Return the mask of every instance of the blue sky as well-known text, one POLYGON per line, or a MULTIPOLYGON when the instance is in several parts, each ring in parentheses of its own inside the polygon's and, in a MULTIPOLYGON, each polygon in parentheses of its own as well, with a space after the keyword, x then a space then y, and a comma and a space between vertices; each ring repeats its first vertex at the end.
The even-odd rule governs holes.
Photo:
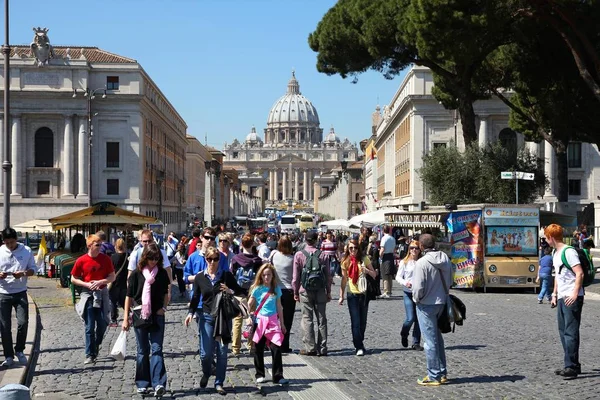
MULTIPOLYGON (((308 47, 307 38, 327 11, 336 3, 332 0, 105 0, 101 1, 45 0, 13 1, 11 3, 10 44, 29 44, 33 37, 32 26, 49 27, 49 37, 53 45, 96 46, 111 52, 138 60, 188 124, 188 133, 198 137, 203 144, 206 133, 209 145, 219 148, 236 138, 243 140, 253 125, 263 134, 269 110, 278 98, 284 94, 293 67, 300 85, 301 92, 313 102, 319 114, 322 127, 326 133, 332 125, 339 136, 357 142, 370 136, 371 115, 378 101, 382 107, 390 101, 403 77, 389 81, 373 70, 362 75, 356 85, 338 76, 327 76, 316 71, 316 54, 308 47)), ((2 36, 4 31, 3 17, 0 21, 2 36)))

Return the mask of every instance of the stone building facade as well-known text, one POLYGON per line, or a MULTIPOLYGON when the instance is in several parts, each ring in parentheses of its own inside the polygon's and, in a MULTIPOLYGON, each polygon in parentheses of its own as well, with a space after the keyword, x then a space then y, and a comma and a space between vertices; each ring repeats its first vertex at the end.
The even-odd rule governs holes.
POLYGON ((331 171, 339 166, 342 161, 353 163, 358 159, 358 147, 347 140, 341 141, 332 127, 328 134, 324 137, 316 107, 300 91, 300 86, 293 72, 286 93, 277 100, 269 112, 263 140, 253 127, 242 143, 236 139, 230 144, 224 146, 224 165, 238 170, 241 186, 250 196, 261 199, 261 209, 266 205, 274 205, 285 206, 290 199, 293 204, 310 209, 316 197, 326 194, 334 185, 335 177, 331 171))
MULTIPOLYGON (((86 207, 90 203, 109 201, 129 210, 160 218, 175 230, 185 227, 184 167, 186 156, 186 123, 137 61, 94 47, 71 48, 54 46, 54 57, 41 67, 28 46, 16 46, 11 49, 10 74, 11 118, 2 115, 0 122, 10 124, 12 153, 11 225, 35 218, 46 219, 86 207), (92 148, 90 152, 90 131, 92 148)), ((0 136, 0 147, 4 138, 0 136)))

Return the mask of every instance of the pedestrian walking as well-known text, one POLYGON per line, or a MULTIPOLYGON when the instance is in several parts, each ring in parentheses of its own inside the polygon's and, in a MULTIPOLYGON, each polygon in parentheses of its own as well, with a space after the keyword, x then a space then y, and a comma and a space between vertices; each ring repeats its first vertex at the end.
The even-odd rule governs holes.
POLYGON ((403 298, 405 309, 406 318, 401 329, 401 343, 404 348, 408 347, 408 337, 411 327, 414 325, 412 336, 412 349, 420 351, 424 350, 420 344, 421 334, 417 318, 417 313, 416 304, 413 300, 413 294, 412 283, 415 266, 417 261, 420 257, 421 253, 418 241, 414 240, 410 242, 408 249, 408 254, 400 263, 396 277, 396 281, 404 287, 404 294, 403 298))
POLYGON ((124 308, 127 286, 127 278, 128 272, 127 268, 128 264, 128 260, 124 238, 118 238, 115 244, 115 252, 110 256, 115 272, 115 280, 108 285, 111 304, 111 320, 110 327, 117 327, 118 309, 120 307, 124 308))
POLYGON ((572 379, 581 374, 581 366, 579 358, 580 334, 581 315, 584 302, 583 278, 584 274, 578 254, 576 250, 566 245, 563 241, 563 228, 556 224, 550 224, 544 231, 548 244, 555 249, 552 259, 555 273, 554 287, 551 297, 551 307, 558 307, 557 317, 559 334, 564 352, 564 368, 555 370, 555 374, 572 379), (564 264, 563 259, 567 260, 568 266, 564 264))
POLYGON ((289 344, 290 337, 296 305, 292 283, 293 275, 293 266, 294 256, 292 253, 292 243, 288 236, 283 236, 278 243, 277 249, 272 252, 270 257, 270 261, 275 268, 277 275, 279 286, 282 293, 281 298, 281 302, 283 309, 283 319, 285 327, 285 333, 281 348, 282 353, 290 353, 292 350, 289 344))
POLYGON ((187 253, 185 243, 182 241, 178 244, 176 252, 171 264, 173 267, 173 272, 177 281, 179 293, 181 298, 184 298, 186 295, 186 285, 184 279, 184 268, 187 261, 187 253))
POLYGON ((328 230, 325 235, 325 239, 321 242, 320 249, 323 256, 324 261, 329 271, 330 276, 334 276, 339 273, 339 264, 337 254, 337 244, 333 240, 333 236, 332 231, 328 230))
POLYGON ((544 254, 542 258, 539 261, 538 275, 536 279, 536 283, 540 283, 540 292, 537 298, 539 304, 543 304, 544 297, 546 297, 549 303, 551 300, 551 294, 553 289, 551 287, 553 262, 552 259, 552 248, 548 246, 542 250, 544 254))
POLYGON ((167 375, 163 353, 163 347, 165 324, 165 318, 169 297, 170 278, 163 266, 163 255, 161 250, 155 242, 144 247, 137 269, 130 275, 128 282, 127 295, 125 303, 125 317, 121 328, 126 331, 130 329, 130 311, 137 344, 135 384, 139 394, 146 394, 153 389, 155 397, 160 397, 166 393, 167 375))
POLYGON ((327 328, 326 305, 331 299, 331 277, 322 257, 321 251, 315 248, 318 234, 314 231, 306 233, 304 248, 296 253, 294 257, 294 266, 292 282, 294 293, 294 300, 301 303, 302 319, 301 326, 303 330, 303 341, 304 349, 299 350, 301 355, 314 356, 327 356, 327 328), (317 322, 317 338, 315 342, 314 318, 317 322))
POLYGON ((289 380, 284 378, 281 347, 286 329, 283 316, 283 308, 281 302, 282 293, 278 283, 275 267, 268 263, 262 266, 258 272, 254 283, 250 290, 249 311, 253 311, 260 307, 257 317, 257 326, 253 338, 256 348, 254 356, 254 361, 256 382, 260 384, 265 382, 264 350, 267 344, 270 348, 272 357, 272 378, 274 383, 281 385, 289 384, 289 380))
POLYGON ((219 259, 224 256, 215 247, 209 247, 204 253, 209 266, 197 274, 194 280, 194 294, 190 302, 188 314, 184 322, 187 327, 196 313, 200 329, 202 351, 201 356, 202 376, 200 382, 200 388, 206 388, 210 376, 214 351, 216 348, 216 373, 214 387, 218 394, 225 395, 227 391, 223 388, 227 366, 227 354, 228 346, 231 341, 231 334, 232 324, 231 319, 220 320, 220 314, 217 312, 220 292, 239 295, 244 295, 248 293, 238 285, 236 280, 231 272, 219 269, 219 259), (198 305, 202 297, 202 307, 199 313, 198 305))
MULTIPOLYGON (((233 257, 231 271, 236 278, 238 285, 247 290, 249 290, 255 280, 256 274, 263 263, 262 259, 258 255, 254 254, 252 249, 254 242, 251 234, 245 234, 242 239, 241 244, 241 252, 233 257)), ((234 317, 233 323, 232 342, 232 353, 236 356, 240 355, 241 349, 242 336, 243 316, 234 317)), ((247 347, 248 351, 252 352, 252 341, 248 339, 247 347)))
POLYGON ((381 275, 379 257, 379 248, 376 234, 372 234, 369 239, 369 244, 367 254, 371 262, 372 267, 376 271, 375 286, 375 296, 377 297, 381 296, 381 284, 380 286, 381 279, 381 275))
POLYGON ((379 297, 384 298, 389 298, 392 294, 392 286, 396 271, 394 253, 396 242, 392 235, 391 237, 392 227, 386 225, 384 228, 384 235, 381 240, 380 249, 381 268, 380 266, 381 278, 383 281, 383 294, 379 297))
POLYGON ((340 288, 340 292, 339 305, 343 305, 344 299, 344 292, 347 284, 348 289, 347 294, 347 300, 351 323, 351 330, 356 356, 364 356, 366 351, 364 343, 368 312, 369 300, 367 293, 361 291, 358 286, 358 279, 361 274, 367 274, 374 278, 376 277, 376 273, 371 264, 369 257, 363 254, 359 241, 353 239, 349 241, 347 248, 348 250, 343 259, 341 264, 342 274, 342 280, 340 288))
MULTIPOLYGON (((128 269, 128 278, 132 273, 138 269, 138 265, 144 248, 150 244, 155 243, 154 237, 151 230, 145 229, 140 232, 140 246, 130 254, 129 258, 128 269)), ((169 282, 172 282, 173 278, 171 265, 168 257, 164 249, 160 249, 162 255, 161 259, 163 264, 162 265, 169 277, 169 282)), ((170 295, 170 286, 169 288, 169 297, 170 295)), ((169 299, 170 302, 170 296, 169 299)))
POLYGON ((424 342, 424 346, 427 363, 427 375, 422 379, 417 380, 419 385, 430 386, 437 386, 447 382, 447 373, 445 349, 442 334, 438 326, 438 319, 446 310, 446 305, 448 294, 446 288, 450 288, 452 284, 452 265, 447 255, 441 251, 435 249, 435 238, 430 234, 420 234, 419 239, 419 245, 423 256, 416 262, 412 278, 413 299, 417 305, 417 314, 419 326, 424 342))
POLYGON ((26 364, 27 360, 24 352, 29 322, 27 288, 27 277, 35 274, 36 268, 34 257, 29 247, 17 242, 17 232, 8 226, 2 232, 2 237, 4 242, 0 248, 0 333, 2 340, 3 352, 5 359, 0 366, 9 367, 13 365, 15 354, 20 364, 26 364), (16 310, 17 328, 16 341, 13 349, 12 328, 12 308, 16 310))
POLYGON ((107 285, 115 280, 115 273, 111 258, 99 252, 103 241, 97 235, 93 234, 87 237, 86 242, 88 252, 77 259, 72 269, 71 276, 71 281, 74 285, 82 287, 80 299, 76 306, 76 311, 85 323, 85 359, 84 364, 90 364, 95 362, 107 327, 110 322, 110 311, 111 305, 107 285))

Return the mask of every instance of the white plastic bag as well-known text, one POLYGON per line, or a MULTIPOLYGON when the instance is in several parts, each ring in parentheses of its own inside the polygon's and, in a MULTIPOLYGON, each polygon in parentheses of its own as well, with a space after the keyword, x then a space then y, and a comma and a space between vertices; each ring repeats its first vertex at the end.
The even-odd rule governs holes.
POLYGON ((126 338, 127 332, 122 330, 116 341, 111 351, 110 355, 116 360, 121 361, 125 359, 126 357, 126 338))

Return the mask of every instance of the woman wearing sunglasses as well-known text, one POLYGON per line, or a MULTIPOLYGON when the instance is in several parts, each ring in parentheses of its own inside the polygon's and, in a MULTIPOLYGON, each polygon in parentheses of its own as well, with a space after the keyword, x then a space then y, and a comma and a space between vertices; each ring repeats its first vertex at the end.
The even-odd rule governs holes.
POLYGON ((339 304, 342 305, 344 301, 344 292, 347 284, 348 288, 347 297, 348 305, 351 321, 351 326, 353 341, 357 356, 363 356, 365 352, 364 341, 364 337, 367 321, 369 299, 366 293, 361 293, 357 285, 360 274, 369 274, 372 278, 376 278, 376 272, 371 265, 369 257, 363 254, 357 239, 353 239, 348 242, 347 249, 341 264, 342 274, 342 278, 340 292, 339 304))
POLYGON ((396 276, 396 281, 404 286, 404 302, 406 317, 401 330, 401 342, 403 347, 408 347, 408 337, 411 326, 414 324, 412 339, 412 349, 421 351, 424 349, 420 344, 421 334, 417 318, 416 305, 413 300, 412 285, 412 280, 416 261, 420 258, 421 253, 418 241, 412 240, 409 245, 408 253, 404 259, 400 261, 399 269, 396 276))
POLYGON ((201 297, 202 299, 202 308, 198 317, 201 348, 201 363, 203 374, 200 381, 201 388, 206 388, 210 376, 213 357, 213 352, 216 347, 217 357, 216 373, 214 387, 218 394, 227 395, 223 387, 227 368, 227 354, 228 346, 231 341, 232 320, 221 321, 227 327, 216 326, 217 318, 213 314, 219 292, 225 292, 238 295, 245 295, 246 291, 239 286, 234 276, 230 271, 219 268, 219 261, 222 254, 214 247, 209 247, 205 252, 207 268, 196 275, 194 279, 194 288, 192 298, 190 302, 188 315, 183 323, 188 326, 197 310, 201 297), (216 329, 227 334, 217 334, 217 338, 213 337, 216 329))
POLYGON ((162 349, 164 336, 166 306, 168 302, 170 279, 168 274, 163 267, 163 254, 156 243, 150 243, 144 248, 136 270, 131 273, 128 279, 127 296, 125 302, 124 320, 122 324, 122 330, 129 331, 130 323, 129 317, 131 309, 144 320, 152 321, 147 326, 141 327, 134 327, 137 344, 136 371, 135 380, 138 393, 146 394, 153 389, 156 397, 164 396, 167 380, 167 376, 162 349), (137 313, 139 306, 141 310, 137 313))

